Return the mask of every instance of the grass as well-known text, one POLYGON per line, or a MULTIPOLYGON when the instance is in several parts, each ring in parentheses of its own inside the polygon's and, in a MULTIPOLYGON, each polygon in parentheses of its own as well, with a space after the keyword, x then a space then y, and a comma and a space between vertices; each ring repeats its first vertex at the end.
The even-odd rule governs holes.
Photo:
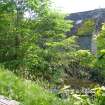
MULTIPOLYGON (((3 95, 15 100, 16 100, 22 103, 22 105, 68 105, 68 103, 69 102, 65 102, 60 99, 53 94, 50 93, 46 90, 42 88, 42 87, 35 83, 31 81, 21 79, 14 74, 8 70, 6 70, 2 68, 0 68, 0 95, 3 95)), ((70 102, 69 104, 70 105, 70 102)))
POLYGON ((43 88, 41 87, 43 86, 39 85, 39 83, 34 82, 27 80, 21 79, 18 77, 13 73, 8 70, 1 67, 0 68, 0 95, 2 95, 6 96, 11 99, 18 101, 22 104, 20 105, 105 105, 105 96, 103 96, 99 95, 95 100, 94 99, 92 103, 90 100, 91 99, 87 97, 83 98, 80 98, 81 96, 78 98, 77 99, 72 97, 72 96, 68 99, 70 100, 62 100, 56 96, 57 95, 51 93, 43 88))

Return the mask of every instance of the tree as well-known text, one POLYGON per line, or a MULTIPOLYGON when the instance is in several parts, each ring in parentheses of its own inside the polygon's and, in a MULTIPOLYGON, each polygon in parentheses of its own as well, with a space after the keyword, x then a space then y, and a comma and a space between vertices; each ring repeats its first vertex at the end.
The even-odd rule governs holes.
POLYGON ((104 47, 105 43, 105 26, 104 24, 101 31, 96 38, 97 40, 97 56, 94 64, 94 68, 96 69, 98 73, 98 77, 101 77, 99 78, 98 78, 97 82, 98 81, 102 83, 105 83, 105 45, 104 47))
POLYGON ((19 69, 18 73, 24 75, 24 76, 31 75, 31 77, 30 78, 36 76, 34 75, 47 77, 48 75, 52 76, 60 72, 62 62, 60 65, 60 61, 63 61, 63 54, 65 59, 69 55, 66 53, 68 53, 75 49, 75 38, 67 38, 65 35, 66 31, 70 30, 71 25, 72 26, 70 21, 66 20, 64 20, 65 15, 60 13, 51 11, 48 6, 49 1, 45 0, 43 1, 33 0, 27 0, 24 4, 23 0, 21 2, 19 1, 14 1, 10 0, 9 2, 7 1, 3 1, 0 7, 2 12, 0 23, 5 23, 5 26, 3 25, 0 26, 1 28, 1 44, 0 51, 1 55, 0 62, 4 64, 6 68, 7 66, 11 69, 19 69), (25 19, 23 16, 25 9, 30 9, 35 11, 34 12, 37 16, 32 19, 28 18, 29 19, 25 19), (8 2, 12 5, 8 5, 8 8, 7 7, 8 2), (10 12, 9 13, 7 9, 10 8, 10 12), (7 15, 9 15, 9 17, 7 20, 7 15), (44 7, 43 9, 41 8, 44 7))

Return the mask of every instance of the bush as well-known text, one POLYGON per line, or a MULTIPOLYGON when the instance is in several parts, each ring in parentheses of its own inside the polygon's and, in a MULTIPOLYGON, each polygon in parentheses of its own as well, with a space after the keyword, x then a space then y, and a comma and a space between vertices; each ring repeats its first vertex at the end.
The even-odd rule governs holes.
POLYGON ((44 89, 36 83, 32 82, 33 81, 23 80, 17 77, 11 72, 2 68, 0 68, 0 94, 16 100, 20 102, 24 105, 67 105, 66 102, 60 101, 62 100, 58 98, 53 94, 49 93, 48 91, 44 89))

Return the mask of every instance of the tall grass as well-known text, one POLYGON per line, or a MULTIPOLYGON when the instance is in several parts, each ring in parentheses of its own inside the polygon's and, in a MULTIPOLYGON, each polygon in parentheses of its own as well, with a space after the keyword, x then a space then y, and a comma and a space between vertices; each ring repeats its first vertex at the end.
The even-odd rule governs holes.
POLYGON ((68 102, 65 102, 55 96, 55 95, 50 93, 46 90, 41 87, 37 84, 33 82, 28 80, 24 80, 19 78, 13 74, 13 73, 8 70, 3 69, 5 68, 0 68, 0 95, 3 95, 15 100, 19 101, 19 102, 23 104, 21 105, 67 105, 68 102))
POLYGON ((4 67, 0 67, 0 95, 3 95, 9 97, 11 99, 12 99, 19 101, 22 105, 105 105, 105 96, 102 96, 100 90, 101 88, 95 93, 98 93, 97 97, 92 101, 89 97, 82 97, 80 94, 80 97, 76 96, 77 98, 70 96, 71 97, 67 100, 62 100, 55 95, 49 92, 43 88, 42 87, 42 86, 35 82, 34 82, 27 80, 21 79, 18 77, 13 73, 8 70, 3 68, 4 67), (100 92, 100 95, 99 93, 100 92))

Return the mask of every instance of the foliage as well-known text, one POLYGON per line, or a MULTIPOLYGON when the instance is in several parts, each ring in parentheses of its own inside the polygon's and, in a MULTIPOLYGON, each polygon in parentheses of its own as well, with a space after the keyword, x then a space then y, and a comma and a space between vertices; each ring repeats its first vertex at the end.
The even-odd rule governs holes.
POLYGON ((39 85, 40 84, 36 81, 37 82, 33 82, 29 80, 20 79, 20 78, 16 76, 11 72, 6 69, 5 69, 2 67, 0 67, 0 94, 3 95, 4 95, 10 98, 10 99, 14 99, 18 101, 23 105, 55 105, 53 104, 60 105, 103 105, 105 100, 105 96, 104 95, 105 91, 104 87, 97 87, 92 90, 92 91, 94 90, 95 91, 95 95, 94 98, 89 98, 89 96, 85 95, 79 95, 74 93, 67 98, 69 99, 62 100, 55 95, 56 94, 51 93, 42 87, 41 88, 41 84, 39 85))
POLYGON ((95 25, 95 21, 92 19, 87 19, 89 20, 85 20, 79 28, 78 27, 77 35, 82 36, 87 35, 87 36, 91 35, 91 34, 94 30, 95 25))
POLYGON ((102 50, 105 49, 104 44, 105 44, 104 39, 105 41, 105 25, 103 25, 102 29, 98 36, 97 37, 97 44, 98 50, 102 50))
MULTIPOLYGON (((53 11, 49 10, 48 5, 49 5, 49 1, 45 0, 45 1, 32 0, 28 0, 25 5, 27 9, 31 7, 33 7, 30 9, 34 10, 35 14, 37 14, 37 18, 33 17, 33 19, 24 19, 23 13, 21 13, 25 10, 23 9, 23 5, 19 4, 17 6, 17 2, 13 1, 15 2, 10 1, 10 3, 16 7, 19 5, 19 9, 13 8, 8 5, 8 9, 9 7, 13 9, 13 11, 9 12, 6 10, 6 12, 3 12, 4 9, 5 11, 5 8, 1 7, 3 9, 2 12, 1 18, 0 22, 3 23, 0 25, 1 31, 0 42, 1 42, 0 46, 0 51, 1 55, 0 58, 0 62, 10 69, 19 69, 18 74, 28 78, 32 78, 35 79, 35 76, 39 76, 48 77, 52 78, 58 75, 60 75, 60 71, 59 71, 61 68, 60 64, 57 63, 62 59, 61 56, 63 55, 67 56, 66 52, 75 51, 72 49, 76 49, 75 44, 75 38, 66 38, 65 33, 65 32, 69 31, 72 26, 70 21, 66 20, 64 20, 65 15, 57 12, 54 13, 53 11), (43 12, 42 9, 41 9, 44 5, 43 12), (8 20, 7 18, 8 15, 8 20), (4 27, 6 26, 7 28, 4 27)), ((5 2, 6 6, 7 2, 5 2)))
POLYGON ((41 87, 41 86, 37 84, 37 82, 34 83, 34 82, 28 80, 24 80, 17 77, 11 72, 2 68, 1 66, 0 69, 0 94, 3 95, 4 95, 10 98, 14 99, 18 101, 23 105, 55 105, 53 104, 60 105, 71 105, 70 102, 66 101, 64 101, 60 99, 53 94, 52 94, 46 90, 41 87))
POLYGON ((52 105, 53 105, 53 101, 56 100, 54 96, 55 95, 50 95, 48 92, 44 91, 43 90, 43 89, 36 84, 35 84, 30 81, 25 80, 25 81, 22 80, 17 77, 12 73, 4 69, 0 68, 0 81, 1 79, 0 86, 0 94, 7 96, 10 98, 16 99, 17 100, 23 103, 25 104, 23 105, 27 105, 31 104, 36 105, 42 105, 40 104, 47 105, 51 105, 52 102, 52 105))
MULTIPOLYGON (((83 50, 79 49, 79 47, 76 42, 76 37, 72 36, 68 37, 64 34, 70 30, 72 26, 72 22, 65 19, 65 15, 60 13, 56 11, 53 11, 49 9, 50 4, 50 0, 22 0, 21 2, 18 0, 2 0, 0 3, 0 64, 4 65, 4 67, 9 69, 9 71, 2 68, 0 68, 0 94, 4 95, 17 100, 23 103, 23 105, 76 105, 74 104, 81 105, 103 105, 104 100, 105 100, 101 93, 97 95, 97 91, 95 95, 96 96, 95 100, 91 100, 88 96, 85 96, 72 94, 68 100, 62 100, 55 95, 50 93, 37 84, 28 79, 35 81, 38 77, 46 80, 50 83, 57 83, 60 78, 65 80, 65 74, 70 77, 78 79, 91 79, 96 81, 100 83, 105 83, 105 28, 104 24, 102 30, 97 37, 97 58, 91 52, 87 50, 83 50), (24 13, 30 11, 32 12, 28 18, 24 18, 24 13), (16 77, 12 72, 11 74, 10 70, 16 73, 20 77, 16 77), (25 80, 18 78, 22 77, 29 80, 25 80)), ((77 35, 90 35, 94 30, 95 21, 90 19, 84 21, 81 26, 78 30, 77 35)), ((98 92, 100 92, 100 88, 99 90, 98 92)))
POLYGON ((100 33, 99 33, 96 39, 97 41, 97 55, 96 53, 97 56, 94 62, 94 67, 95 71, 94 69, 94 75, 98 75, 94 77, 97 78, 96 80, 102 83, 105 83, 105 60, 104 56, 105 54, 104 47, 105 49, 104 44, 105 44, 104 41, 105 43, 104 36, 105 36, 104 33, 105 31, 104 24, 100 33))

